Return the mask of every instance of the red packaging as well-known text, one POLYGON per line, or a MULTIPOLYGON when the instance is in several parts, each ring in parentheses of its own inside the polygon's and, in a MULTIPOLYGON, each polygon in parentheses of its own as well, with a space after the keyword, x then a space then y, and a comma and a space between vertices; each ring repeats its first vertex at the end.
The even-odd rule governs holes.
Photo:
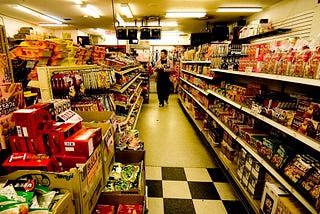
POLYGON ((56 115, 55 114, 55 109, 54 104, 53 102, 49 102, 43 103, 39 102, 37 103, 27 107, 27 109, 42 109, 47 111, 51 117, 52 120, 55 120, 56 115))
POLYGON ((14 152, 28 152, 27 144, 25 138, 17 136, 10 136, 9 138, 11 151, 14 152))
POLYGON ((27 153, 12 153, 8 158, 2 165, 8 174, 17 170, 37 170, 53 172, 60 172, 59 167, 57 162, 55 158, 47 156, 48 155, 38 155, 27 153))
POLYGON ((48 135, 44 134, 43 135, 39 135, 35 138, 26 138, 28 149, 29 153, 36 154, 47 154, 49 155, 51 153, 49 144, 49 140, 48 135))
POLYGON ((18 83, 13 83, 15 84, 1 84, 0 87, 1 102, 0 103, 0 150, 3 149, 7 149, 9 145, 8 146, 9 143, 8 136, 12 135, 15 131, 15 124, 13 118, 13 112, 17 110, 17 109, 24 108, 25 106, 25 102, 22 84, 18 83))
POLYGON ((143 209, 142 205, 129 205, 119 204, 118 209, 116 214, 132 214, 130 213, 142 214, 143 210, 143 209))
POLYGON ((39 135, 48 132, 48 130, 52 127, 53 123, 51 116, 47 110, 41 108, 39 109, 22 109, 18 110, 13 113, 13 117, 16 125, 17 131, 18 136, 22 137, 26 137, 35 138, 39 135))
POLYGON ((115 208, 115 206, 111 205, 104 205, 98 204, 96 207, 96 208, 94 212, 94 214, 114 214, 115 208))
POLYGON ((49 143, 52 154, 59 155, 63 155, 64 153, 64 141, 69 137, 81 129, 82 126, 80 121, 75 123, 65 123, 59 124, 56 126, 54 126, 54 128, 49 134, 49 143))
POLYGON ((69 156, 65 155, 54 155, 57 161, 61 171, 68 171, 72 168, 76 167, 78 163, 79 164, 82 164, 86 162, 87 160, 87 158, 85 157, 69 156))
POLYGON ((75 156, 83 156, 88 158, 93 152, 96 147, 98 146, 101 141, 102 137, 100 128, 82 128, 73 135, 65 140, 64 143, 64 152, 66 155, 75 156))

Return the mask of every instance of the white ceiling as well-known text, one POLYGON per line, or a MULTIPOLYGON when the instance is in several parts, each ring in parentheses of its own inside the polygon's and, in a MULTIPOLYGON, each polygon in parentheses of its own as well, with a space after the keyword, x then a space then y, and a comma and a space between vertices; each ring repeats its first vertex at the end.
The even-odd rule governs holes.
POLYGON ((143 19, 153 19, 153 17, 159 17, 161 21, 169 20, 164 17, 166 11, 172 11, 179 10, 188 11, 203 10, 207 12, 207 19, 197 19, 193 18, 185 19, 170 19, 169 21, 178 21, 178 27, 167 27, 162 30, 174 30, 181 31, 186 33, 201 32, 205 31, 208 22, 210 27, 213 22, 227 22, 232 23, 240 19, 241 15, 245 17, 251 15, 250 13, 219 13, 215 12, 218 7, 224 7, 233 6, 238 7, 242 6, 255 7, 261 7, 265 9, 282 0, 194 0, 86 0, 85 2, 98 8, 102 15, 101 17, 97 19, 89 17, 85 18, 83 13, 72 0, 0 0, 0 14, 34 24, 45 22, 38 18, 21 12, 13 8, 12 5, 19 4, 49 15, 67 20, 63 22, 68 24, 70 26, 63 28, 59 27, 59 29, 75 29, 82 30, 92 28, 101 28, 107 30, 113 30, 113 4, 115 9, 121 3, 129 3, 135 18, 129 20, 125 18, 125 21, 132 21, 137 20, 138 24, 143 19))

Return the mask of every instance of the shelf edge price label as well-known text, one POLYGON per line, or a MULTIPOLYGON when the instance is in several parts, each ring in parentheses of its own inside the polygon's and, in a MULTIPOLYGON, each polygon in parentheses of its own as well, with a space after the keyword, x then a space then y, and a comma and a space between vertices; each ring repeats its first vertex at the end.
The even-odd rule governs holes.
POLYGON ((248 72, 252 73, 253 69, 253 67, 246 67, 245 70, 245 72, 247 72, 250 73, 248 72))

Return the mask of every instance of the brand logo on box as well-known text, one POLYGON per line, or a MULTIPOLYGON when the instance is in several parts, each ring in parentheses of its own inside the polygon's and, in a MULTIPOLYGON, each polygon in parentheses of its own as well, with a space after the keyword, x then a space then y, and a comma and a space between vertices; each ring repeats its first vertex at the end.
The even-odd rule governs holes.
POLYGON ((71 175, 67 175, 57 174, 56 173, 55 178, 60 179, 65 179, 67 181, 71 180, 73 177, 73 173, 69 174, 71 175))

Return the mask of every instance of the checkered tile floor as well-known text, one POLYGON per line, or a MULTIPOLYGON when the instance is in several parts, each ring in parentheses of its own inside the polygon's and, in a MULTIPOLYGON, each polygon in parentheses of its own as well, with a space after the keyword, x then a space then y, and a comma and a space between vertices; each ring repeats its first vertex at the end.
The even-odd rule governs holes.
POLYGON ((146 166, 146 182, 148 189, 148 206, 150 214, 207 214, 211 213, 222 214, 226 213, 231 214, 235 213, 238 214, 246 213, 246 211, 234 192, 231 186, 219 168, 193 168, 171 167, 158 167, 146 166))

